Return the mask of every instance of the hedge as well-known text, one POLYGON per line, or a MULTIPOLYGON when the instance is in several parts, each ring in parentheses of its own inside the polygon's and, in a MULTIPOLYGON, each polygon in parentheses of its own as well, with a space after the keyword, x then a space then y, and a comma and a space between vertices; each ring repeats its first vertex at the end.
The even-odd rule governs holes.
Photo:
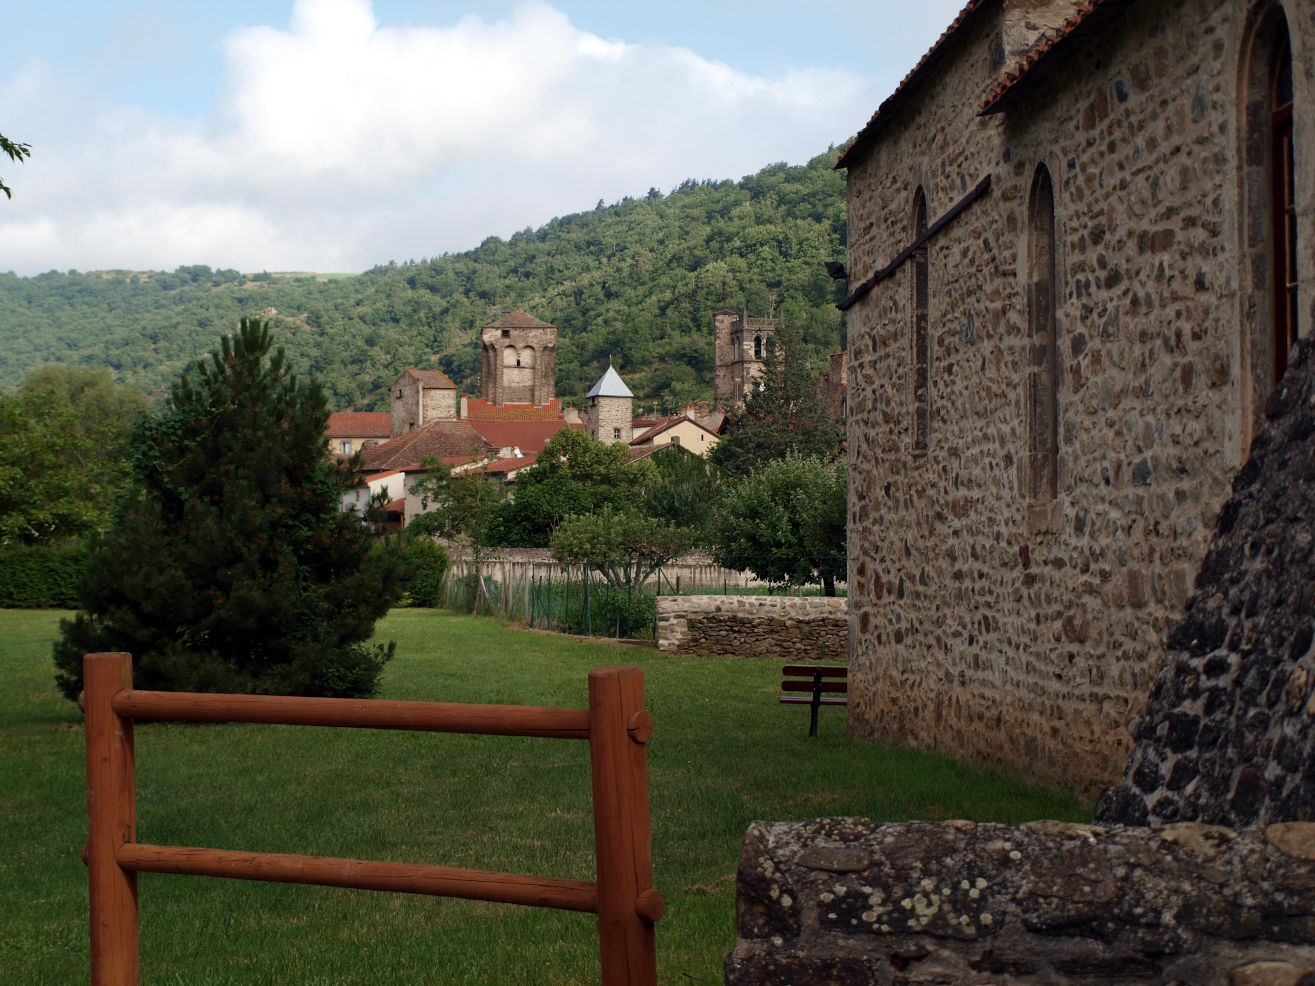
POLYGON ((76 609, 78 605, 78 592, 89 557, 88 547, 79 542, 66 542, 54 546, 8 545, 0 546, 0 608, 59 608, 76 609))

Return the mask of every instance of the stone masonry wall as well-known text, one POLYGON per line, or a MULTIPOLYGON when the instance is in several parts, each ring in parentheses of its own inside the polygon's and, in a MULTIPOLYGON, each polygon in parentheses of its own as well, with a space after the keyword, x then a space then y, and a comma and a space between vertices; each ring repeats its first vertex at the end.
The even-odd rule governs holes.
POLYGON ((866 819, 825 818, 803 823, 753 823, 746 836, 738 870, 738 943, 726 960, 726 986, 1000 986, 1116 986, 1136 982, 1205 986, 1310 986, 1315 973, 1315 824, 1295 822, 1239 830, 1191 823, 1157 828, 1103 828, 1043 821, 1018 828, 970 822, 879 824, 866 819))
MULTIPOLYGON (((1240 216, 1239 78, 1250 5, 1239 0, 1138 0, 1080 46, 1038 91, 1001 115, 978 117, 977 105, 1006 66, 991 56, 1000 34, 999 5, 986 4, 870 150, 849 168, 849 264, 855 283, 885 265, 913 240, 915 190, 923 188, 933 222, 989 174, 991 188, 928 243, 930 353, 929 434, 926 453, 913 452, 913 263, 879 284, 849 312, 849 500, 851 729, 884 742, 937 747, 996 762, 1092 796, 1121 774, 1131 746, 1126 727, 1141 708, 1250 433, 1253 340, 1243 339, 1243 226, 1240 216), (1049 170, 1055 198, 1058 446, 1058 495, 1050 501, 1028 501, 1028 398, 1032 353, 1028 324, 1028 216, 1030 188, 1040 166, 1049 170)), ((1315 258, 1315 164, 1299 149, 1297 197, 1303 278, 1315 258)), ((1301 99, 1315 73, 1310 39, 1315 5, 1287 4, 1301 99)), ((1302 332, 1308 333, 1315 297, 1302 283, 1302 332)))
POLYGON ((1132 732, 1136 745, 1121 783, 1106 793, 1097 805, 1097 821, 1142 824, 1190 819, 1232 825, 1315 819, 1315 556, 1315 343, 1302 339, 1287 374, 1266 403, 1266 422, 1219 518, 1215 536, 1184 617, 1169 634, 1171 653, 1132 732))
POLYGON ((844 598, 722 595, 718 596, 660 596, 657 600, 657 646, 660 651, 709 656, 731 656, 818 660, 843 663, 847 648, 848 622, 844 598))

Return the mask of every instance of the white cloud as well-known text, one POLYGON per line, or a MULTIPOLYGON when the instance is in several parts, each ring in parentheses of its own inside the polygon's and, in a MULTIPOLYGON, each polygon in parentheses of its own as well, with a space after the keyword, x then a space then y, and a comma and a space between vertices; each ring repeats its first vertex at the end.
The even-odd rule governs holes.
POLYGON ((234 31, 224 40, 225 82, 210 118, 180 120, 61 92, 37 62, 0 83, 0 100, 26 109, 5 122, 37 151, 29 163, 3 171, 17 191, 12 205, 0 204, 0 270, 135 268, 200 263, 243 269, 361 269, 375 263, 462 249, 559 215, 696 178, 737 178, 775 160, 801 161, 860 127, 881 97, 868 78, 822 69, 791 70, 774 77, 753 76, 681 48, 630 44, 580 31, 559 10, 538 1, 521 4, 503 21, 469 16, 447 26, 381 26, 367 0, 297 0, 286 28, 252 27, 234 31))

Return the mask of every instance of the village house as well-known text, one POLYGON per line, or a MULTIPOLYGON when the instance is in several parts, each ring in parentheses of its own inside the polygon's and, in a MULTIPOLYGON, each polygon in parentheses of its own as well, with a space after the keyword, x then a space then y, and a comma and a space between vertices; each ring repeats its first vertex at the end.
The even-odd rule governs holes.
POLYGON ((388 440, 391 436, 391 416, 386 412, 359 412, 350 411, 330 413, 324 433, 331 455, 348 456, 388 440))
POLYGON ((1219 511, 1296 337, 1311 332, 1315 267, 1315 4, 1293 0, 971 0, 842 154, 848 185, 848 402, 851 730, 883 741, 943 748, 1091 793, 1120 776, 1130 748, 1127 730, 1163 657, 1166 630, 1181 614, 1219 511))

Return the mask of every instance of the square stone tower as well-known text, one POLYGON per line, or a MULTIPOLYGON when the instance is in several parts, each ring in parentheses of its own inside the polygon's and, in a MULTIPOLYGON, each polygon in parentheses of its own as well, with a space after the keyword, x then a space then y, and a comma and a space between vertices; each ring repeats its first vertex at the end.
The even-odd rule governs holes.
POLYGON ((481 397, 495 405, 528 404, 538 407, 549 403, 555 398, 556 327, 515 308, 504 313, 501 318, 483 327, 481 334, 481 397))
POLYGON ((776 327, 773 318, 750 318, 725 308, 714 313, 715 367, 713 409, 725 411, 741 404, 755 382, 762 375, 764 358, 776 327))

